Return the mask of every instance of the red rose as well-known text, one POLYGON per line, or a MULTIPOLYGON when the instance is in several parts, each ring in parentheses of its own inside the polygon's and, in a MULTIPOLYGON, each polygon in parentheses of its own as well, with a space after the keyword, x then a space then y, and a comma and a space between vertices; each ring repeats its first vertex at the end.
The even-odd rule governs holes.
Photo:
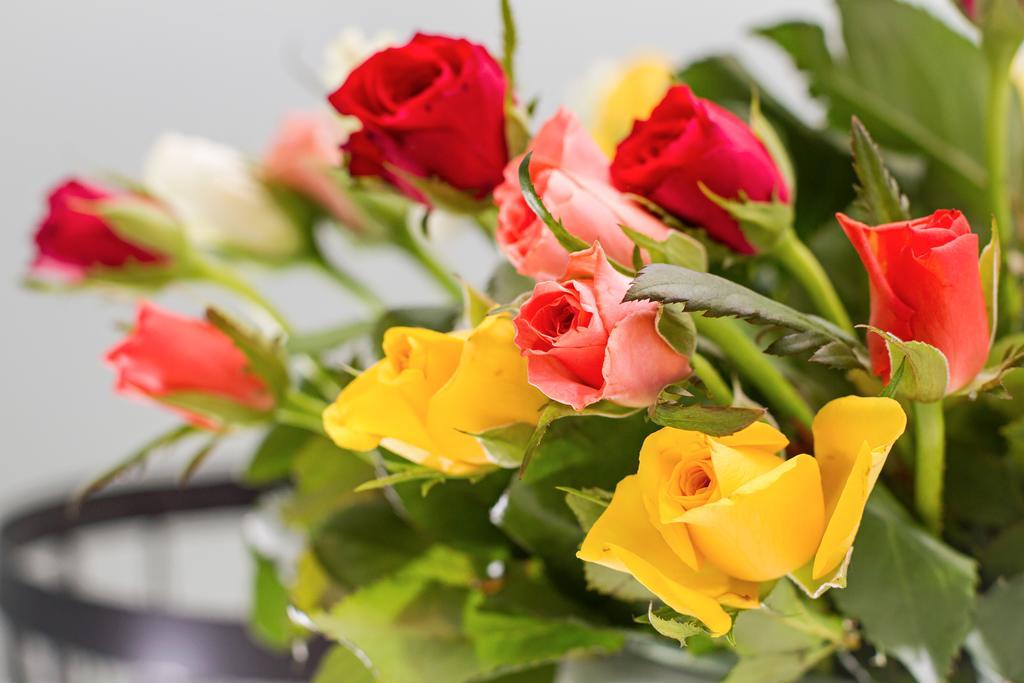
POLYGON ((516 331, 515 342, 527 360, 528 381, 550 398, 579 410, 604 398, 626 406, 640 407, 652 404, 665 386, 689 376, 691 370, 688 359, 676 353, 657 332, 658 304, 648 301, 623 302, 631 280, 611 267, 599 242, 591 248, 569 255, 567 270, 560 280, 539 282, 513 321, 516 331))
POLYGON ((218 417, 226 414, 255 417, 272 410, 275 400, 262 379, 250 371, 247 356, 233 344, 230 338, 208 322, 181 316, 162 310, 147 301, 139 305, 135 329, 127 338, 108 351, 106 359, 117 371, 116 390, 121 393, 142 395, 157 400, 179 413, 198 426, 213 427, 220 421, 218 417), (208 412, 198 412, 190 406, 199 405, 210 408, 208 412))
POLYGON ((165 256, 144 249, 121 238, 89 203, 118 198, 116 193, 73 179, 65 182, 54 189, 48 197, 49 211, 39 226, 35 236, 37 254, 32 268, 58 270, 75 279, 86 276, 92 268, 117 268, 132 263, 150 264, 164 262, 165 256))
POLYGON ((754 249, 744 236, 736 220, 701 191, 700 182, 716 194, 727 199, 738 199, 742 194, 752 201, 789 201, 789 191, 780 171, 764 146, 745 123, 731 113, 709 101, 696 97, 686 85, 672 87, 647 120, 636 122, 630 135, 619 145, 611 167, 613 181, 621 190, 644 196, 687 223, 705 228, 712 238, 741 253, 753 253, 754 249))
MULTIPOLYGON (((954 210, 940 210, 928 217, 871 227, 838 213, 837 218, 859 255, 869 275, 871 292, 871 325, 889 332, 903 340, 915 340, 930 344, 944 353, 949 363, 948 393, 962 388, 984 367, 990 348, 991 336, 979 271, 978 238, 962 214, 954 210)), ((891 370, 887 350, 882 339, 873 333, 868 340, 874 372, 887 381, 891 370)))
POLYGON ((502 171, 508 159, 504 112, 506 83, 502 68, 483 47, 461 39, 417 34, 407 45, 381 50, 362 63, 328 99, 340 113, 358 118, 364 129, 353 136, 344 147, 351 155, 350 173, 357 176, 371 175, 381 177, 408 192, 409 188, 385 168, 386 164, 416 176, 437 178, 454 187, 479 198, 488 194, 502 179, 502 171))

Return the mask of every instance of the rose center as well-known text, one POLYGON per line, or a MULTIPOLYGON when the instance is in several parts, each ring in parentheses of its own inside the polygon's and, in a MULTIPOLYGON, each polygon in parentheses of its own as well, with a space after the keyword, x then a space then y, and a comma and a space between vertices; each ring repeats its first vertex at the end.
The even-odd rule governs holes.
POLYGON ((707 502, 714 494, 717 488, 717 483, 712 463, 708 457, 681 461, 675 467, 669 482, 671 497, 685 509, 697 507, 707 502))

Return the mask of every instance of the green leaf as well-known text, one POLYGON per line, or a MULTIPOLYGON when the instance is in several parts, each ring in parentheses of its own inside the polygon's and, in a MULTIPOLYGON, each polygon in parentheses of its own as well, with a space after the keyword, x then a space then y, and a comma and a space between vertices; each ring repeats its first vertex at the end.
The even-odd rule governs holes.
POLYGON ((366 585, 396 572, 427 550, 429 541, 397 516, 389 504, 381 497, 352 504, 337 511, 315 531, 311 544, 316 558, 327 573, 342 586, 352 588, 366 585))
POLYGON ((330 440, 323 436, 310 433, 310 438, 297 447, 292 459, 292 477, 295 484, 295 491, 282 508, 282 514, 288 523, 302 527, 316 526, 338 509, 351 502, 353 490, 361 483, 373 478, 374 470, 369 464, 354 453, 340 449, 330 440))
POLYGON ((676 265, 700 271, 706 271, 708 267, 708 257, 706 248, 699 240, 685 233, 678 231, 671 231, 664 240, 659 240, 621 224, 620 228, 636 246, 646 250, 652 262, 676 265))
POLYGON ((559 220, 550 213, 537 193, 530 175, 530 162, 532 158, 532 152, 528 152, 523 158, 518 168, 518 177, 524 200, 533 212, 551 231, 563 248, 570 253, 585 250, 591 245, 570 233, 559 220))
POLYGON ((968 639, 968 648, 976 665, 994 673, 993 679, 1003 679, 1007 681, 1016 681, 1024 679, 1024 650, 1021 646, 1024 641, 1024 621, 1021 617, 1024 612, 1024 575, 1019 575, 1011 579, 999 581, 986 593, 978 597, 975 619, 975 627, 968 639))
POLYGON ((817 599, 830 589, 834 588, 839 589, 845 588, 847 584, 847 575, 849 566, 853 553, 852 547, 841 563, 831 572, 817 579, 813 578, 813 558, 800 568, 792 572, 789 577, 807 596, 813 599, 817 599))
POLYGON ((691 315, 685 311, 683 304, 664 304, 659 307, 656 317, 656 329, 660 337, 674 350, 679 354, 688 358, 696 351, 697 332, 691 315))
POLYGON ((408 482, 440 482, 445 480, 446 476, 439 471, 423 466, 411 465, 391 474, 375 478, 362 483, 355 489, 356 493, 381 489, 408 482))
POLYGON ((586 562, 583 567, 583 572, 587 590, 605 595, 627 603, 649 603, 658 599, 657 597, 628 573, 620 572, 598 564, 586 562))
POLYGON ((828 657, 846 642, 846 636, 841 618, 811 611, 789 583, 780 580, 765 599, 760 609, 741 611, 736 618, 733 633, 740 661, 725 680, 731 683, 760 681, 782 683, 799 680, 809 670, 828 657))
POLYGON ((588 532, 608 506, 612 498, 612 493, 599 488, 576 489, 569 487, 556 487, 566 493, 566 503, 575 515, 583 531, 588 532))
POLYGON ((154 202, 130 198, 105 200, 94 203, 96 213, 103 218, 119 237, 146 250, 175 257, 183 256, 188 252, 189 246, 181 225, 160 205, 154 202))
POLYGON ((250 371, 263 380, 274 395, 280 399, 289 386, 289 377, 286 354, 280 341, 267 339, 254 330, 242 324, 221 310, 211 306, 206 309, 206 320, 230 338, 237 348, 244 353, 249 362, 250 371))
POLYGON ((652 602, 645 616, 636 618, 637 623, 646 623, 653 627, 660 635, 677 641, 681 647, 686 647, 689 639, 698 636, 708 635, 708 631, 701 621, 695 618, 678 614, 666 606, 655 610, 652 602))
POLYGON ((226 396, 195 391, 181 391, 164 394, 154 398, 161 403, 179 410, 199 415, 218 425, 230 425, 234 424, 247 425, 256 424, 269 421, 273 415, 273 410, 258 410, 240 403, 232 398, 226 396))
POLYGON ((941 400, 945 397, 949 379, 949 370, 947 358, 940 350, 926 343, 917 341, 904 341, 889 332, 868 326, 864 326, 871 332, 881 337, 885 343, 888 351, 891 368, 904 368, 898 389, 899 394, 909 400, 925 403, 930 403, 941 400))
POLYGON ((297 333, 289 336, 286 343, 287 349, 293 353, 319 353, 333 349, 366 336, 373 331, 375 323, 371 321, 354 321, 331 327, 310 332, 297 333))
POLYGON ((289 594, 278 576, 276 567, 272 561, 257 554, 252 554, 255 565, 255 576, 253 584, 249 623, 250 632, 263 645, 276 650, 285 650, 302 631, 293 625, 288 616, 289 594))
POLYGON ((330 649, 319 665, 318 671, 311 683, 373 683, 377 680, 354 653, 344 646, 336 645, 330 649))
POLYGON ((512 302, 519 297, 532 291, 535 281, 531 278, 519 274, 509 262, 503 260, 495 268, 486 286, 486 292, 496 301, 505 304, 512 302))
POLYGON ((791 201, 797 197, 797 187, 795 173, 792 161, 779 134, 762 112, 759 93, 755 90, 750 105, 750 127, 753 132, 766 148, 779 170, 791 194, 791 201))
POLYGON ((483 448, 489 461, 502 468, 516 468, 521 466, 529 443, 535 431, 535 426, 524 423, 516 423, 499 427, 473 435, 483 448))
POLYGON ((261 486, 287 479, 290 475, 294 456, 299 449, 317 436, 306 430, 285 425, 274 425, 267 431, 252 457, 244 476, 245 483, 254 486, 261 486))
POLYGON ((155 453, 190 436, 200 433, 198 429, 190 425, 179 425, 149 441, 137 450, 92 480, 78 491, 73 498, 73 504, 78 507, 86 500, 134 469, 144 466, 155 453))
POLYGON ((860 621, 864 634, 875 646, 900 660, 920 682, 944 679, 970 627, 977 568, 973 561, 945 545, 918 526, 887 491, 879 487, 875 489, 867 507, 856 541, 856 556, 850 567, 847 588, 832 595, 844 614, 860 621))
POLYGON ((767 352, 777 354, 802 352, 817 349, 820 354, 810 357, 813 362, 825 362, 845 368, 868 366, 866 350, 856 339, 826 320, 798 311, 736 283, 716 275, 662 264, 655 264, 646 267, 641 271, 626 294, 625 300, 652 300, 664 303, 684 303, 688 312, 704 311, 707 317, 737 317, 756 324, 783 327, 795 333, 781 337, 768 347, 767 352))
POLYGON ((678 429, 702 432, 711 436, 727 436, 743 429, 764 417, 767 411, 762 408, 752 408, 697 404, 688 405, 661 402, 650 408, 650 419, 657 424, 678 429))
POLYGON ((700 181, 699 188, 705 196, 730 214, 738 223, 745 238, 760 252, 768 252, 774 249, 793 227, 794 213, 792 204, 776 200, 768 202, 751 200, 741 193, 739 199, 731 199, 718 195, 700 181))
POLYGON ((885 224, 909 219, 909 202, 886 166, 877 145, 867 130, 855 115, 851 122, 851 149, 854 161, 854 169, 858 179, 857 192, 860 203, 874 224, 885 224))
MULTIPOLYGON (((530 470, 527 469, 541 446, 546 435, 554 422, 566 417, 602 416, 607 417, 626 417, 637 413, 639 409, 617 405, 609 401, 601 401, 578 411, 569 406, 552 401, 543 408, 536 427, 527 444, 520 469, 520 478, 528 481, 541 478, 549 473, 549 467, 543 464, 530 470)), ((557 468, 561 466, 557 463, 550 463, 557 468)))

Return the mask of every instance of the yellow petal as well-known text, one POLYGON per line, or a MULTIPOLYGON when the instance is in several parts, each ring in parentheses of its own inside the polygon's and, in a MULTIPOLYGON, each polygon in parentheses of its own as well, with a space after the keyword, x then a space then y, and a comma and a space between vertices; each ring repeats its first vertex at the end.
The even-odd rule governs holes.
POLYGON ((854 461, 842 490, 837 499, 814 558, 812 573, 812 579, 818 579, 835 569, 843 560, 852 545, 861 521, 866 503, 877 473, 872 474, 873 464, 873 454, 866 441, 862 443, 860 451, 854 461))
POLYGON ((593 133, 595 139, 607 155, 612 156, 618 143, 629 134, 635 120, 647 118, 656 105, 661 101, 672 82, 672 70, 669 60, 656 56, 647 56, 635 60, 620 71, 613 82, 608 86, 604 97, 597 107, 593 133))
POLYGON ((739 450, 755 450, 770 455, 776 455, 788 446, 789 441, 778 429, 764 422, 756 422, 730 436, 718 437, 715 440, 724 445, 739 450))
POLYGON ((325 431, 340 447, 355 450, 369 450, 377 446, 382 437, 391 437, 430 450, 433 442, 425 427, 419 407, 425 403, 417 393, 415 385, 381 381, 381 369, 386 360, 382 360, 364 372, 343 389, 334 403, 326 409, 323 416, 325 431))
POLYGON ((810 456, 801 455, 779 464, 776 468, 738 488, 731 496, 689 511, 680 518, 689 525, 691 537, 698 552, 710 562, 728 574, 748 581, 763 581, 775 579, 799 567, 809 560, 818 546, 824 527, 824 505, 817 463, 810 456))
POLYGON ((657 529, 674 552, 692 569, 700 570, 700 562, 694 549, 685 525, 668 523, 679 517, 686 510, 665 494, 665 486, 678 462, 685 457, 702 457, 708 450, 706 435, 696 432, 665 427, 648 436, 641 449, 637 474, 644 508, 652 525, 657 529))
POLYGON ((698 572, 688 568, 672 550, 644 512, 639 480, 636 476, 628 476, 620 482, 609 506, 588 533, 578 554, 578 558, 629 573, 674 610, 700 619, 715 635, 727 632, 732 622, 719 603, 719 595, 729 600, 749 604, 757 599, 757 585, 737 581, 710 567, 698 572))
POLYGON ((821 473, 827 517, 837 504, 864 443, 868 444, 872 454, 872 462, 869 472, 868 494, 875 483, 891 447, 905 430, 907 418, 898 402, 890 398, 847 396, 829 402, 817 413, 812 426, 816 457, 821 473))
POLYGON ((741 449, 733 448, 712 438, 711 443, 711 455, 716 479, 722 497, 730 496, 739 488, 756 478, 773 470, 783 462, 778 456, 760 449, 748 447, 741 449))

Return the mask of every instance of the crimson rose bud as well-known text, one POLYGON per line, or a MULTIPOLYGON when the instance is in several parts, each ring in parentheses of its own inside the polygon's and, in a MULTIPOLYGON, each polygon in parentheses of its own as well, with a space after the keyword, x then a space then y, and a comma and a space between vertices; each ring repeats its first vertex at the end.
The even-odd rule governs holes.
POLYGON ((388 165, 415 176, 438 179, 476 197, 486 196, 502 179, 502 171, 508 159, 505 135, 505 97, 507 84, 501 67, 484 47, 464 40, 418 33, 407 45, 380 50, 358 66, 328 99, 338 112, 358 118, 364 127, 343 146, 350 154, 351 175, 381 177, 422 202, 422 196, 388 169, 388 165))
POLYGON ((709 101, 696 97, 687 85, 672 87, 647 120, 637 121, 628 137, 619 144, 611 169, 613 181, 621 190, 643 196, 687 223, 705 228, 710 237, 741 253, 751 254, 755 251, 732 216, 706 196, 700 187, 701 183, 716 194, 727 199, 740 199, 741 193, 753 201, 789 201, 789 190, 779 169, 767 150, 745 123, 731 113, 709 101))
POLYGON ((107 352, 106 360, 117 372, 116 388, 119 393, 144 396, 162 403, 182 415, 196 426, 212 428, 220 424, 214 414, 257 415, 266 413, 274 407, 275 399, 263 380, 250 370, 248 359, 229 337, 207 321, 189 318, 165 311, 148 302, 142 302, 138 309, 135 328, 130 335, 107 352), (190 408, 196 397, 205 397, 199 404, 211 409, 209 413, 202 413, 190 408))
MULTIPOLYGON (((991 337, 979 270, 978 238, 960 211, 940 210, 928 217, 871 227, 838 213, 837 218, 859 255, 868 273, 871 293, 871 325, 889 332, 905 341, 921 341, 938 348, 948 359, 950 376, 947 392, 953 392, 965 386, 983 368, 990 350, 991 337)), ((874 372, 888 382, 891 369, 885 343, 878 335, 871 334, 868 341, 874 372)))
POLYGON ((33 263, 33 269, 50 269, 60 271, 73 279, 85 277, 93 268, 117 268, 132 263, 150 264, 162 262, 166 257, 142 248, 121 238, 90 204, 118 197, 116 193, 72 178, 56 187, 50 194, 48 200, 49 210, 35 234, 37 255, 33 263))

